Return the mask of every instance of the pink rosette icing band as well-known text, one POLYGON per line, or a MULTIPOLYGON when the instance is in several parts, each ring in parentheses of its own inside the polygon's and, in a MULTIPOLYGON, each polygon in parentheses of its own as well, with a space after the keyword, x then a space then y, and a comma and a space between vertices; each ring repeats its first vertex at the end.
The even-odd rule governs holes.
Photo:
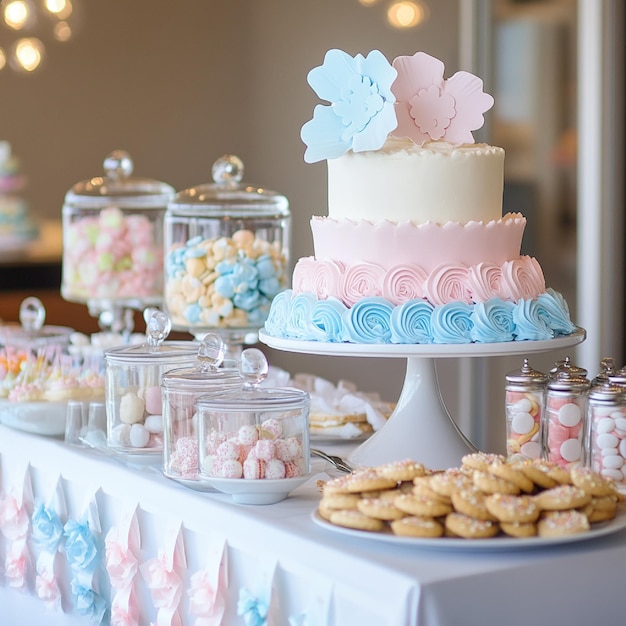
POLYGON ((364 298, 371 297, 382 296, 380 287, 384 278, 384 270, 380 267, 373 264, 365 263, 360 263, 347 268, 342 278, 341 285, 341 295, 340 299, 348 306, 352 306, 364 298))
POLYGON ((424 283, 424 294, 427 300, 435 305, 441 305, 453 302, 463 302, 470 305, 472 301, 470 293, 466 286, 468 275, 468 270, 464 267, 439 266, 429 275, 424 283))
POLYGON ((502 297, 506 299, 510 299, 516 302, 521 299, 528 300, 535 298, 546 290, 544 275, 540 266, 536 259, 526 256, 519 259, 504 263, 502 267, 502 297))
POLYGON ((401 265, 391 268, 385 275, 383 279, 382 294, 389 301, 397 305, 410 300, 423 297, 423 286, 427 276, 421 268, 401 265))
POLYGON ((501 297, 502 291, 501 287, 502 277, 502 271, 500 266, 490 262, 483 262, 469 268, 468 273, 468 290, 472 293, 472 297, 475 302, 485 302, 493 298, 501 297))

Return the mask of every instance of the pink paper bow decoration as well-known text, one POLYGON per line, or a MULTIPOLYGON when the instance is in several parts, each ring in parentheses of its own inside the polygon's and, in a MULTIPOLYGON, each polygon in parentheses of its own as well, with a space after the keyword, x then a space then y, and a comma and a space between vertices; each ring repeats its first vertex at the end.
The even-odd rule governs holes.
POLYGON ((189 612, 196 617, 194 626, 219 626, 222 622, 226 604, 227 574, 227 564, 225 558, 225 539, 211 550, 206 568, 195 573, 190 579, 189 600, 189 612))
POLYGON ((113 595, 111 607, 111 626, 138 626, 139 620, 139 611, 134 586, 135 577, 138 571, 138 558, 140 547, 140 533, 135 509, 130 514, 126 515, 119 525, 111 527, 105 539, 105 566, 110 579, 113 595))
POLYGON ((180 524, 176 530, 171 530, 167 535, 165 547, 159 551, 158 557, 143 563, 140 568, 142 574, 150 591, 154 606, 158 609, 156 626, 183 626, 178 609, 182 597, 183 585, 182 573, 186 568, 186 561, 180 524))
POLYGON ((14 589, 24 589, 26 585, 26 577, 28 569, 28 553, 26 547, 23 543, 15 542, 9 549, 5 558, 5 577, 9 586, 14 589))
POLYGON ((484 123, 483 113, 490 109, 494 102, 492 96, 483 92, 483 83, 481 79, 467 72, 461 71, 444 81, 444 64, 439 60, 423 52, 418 52, 412 56, 402 56, 395 58, 392 64, 399 74, 392 85, 392 90, 396 98, 395 110, 398 123, 392 134, 398 137, 408 137, 420 146, 429 141, 443 140, 452 144, 474 143, 474 139, 471 131, 481 128, 484 123))

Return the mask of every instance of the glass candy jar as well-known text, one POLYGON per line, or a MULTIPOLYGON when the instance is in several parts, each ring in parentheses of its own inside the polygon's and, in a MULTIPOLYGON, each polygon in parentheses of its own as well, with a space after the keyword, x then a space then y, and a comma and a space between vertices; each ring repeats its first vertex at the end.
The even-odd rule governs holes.
POLYGON ((119 332, 132 325, 130 310, 140 310, 149 305, 161 305, 163 289, 163 218, 167 203, 175 192, 170 185, 159 181, 132 176, 134 166, 131 157, 125 151, 115 150, 104 159, 104 175, 76 183, 66 194, 62 211, 63 227, 63 249, 61 294, 65 300, 87 304, 91 314, 100 318, 101 327, 119 332))
POLYGON ((547 383, 544 419, 542 430, 544 456, 547 460, 558 464, 563 467, 571 467, 579 464, 584 461, 583 451, 587 408, 587 398, 590 385, 590 380, 580 373, 580 368, 564 366, 559 369, 547 383))
POLYGON ((588 460, 587 464, 593 469, 606 477, 623 484, 626 480, 626 390, 621 387, 610 382, 606 381, 591 388, 588 395, 587 450, 588 460))
POLYGON ((287 286, 290 237, 290 219, 289 204, 285 196, 267 189, 243 183, 243 164, 236 156, 226 155, 215 162, 212 170, 214 183, 200 185, 178 192, 168 205, 165 217, 165 269, 164 308, 172 320, 173 329, 188 331, 196 336, 209 332, 218 332, 227 345, 228 352, 236 358, 243 343, 256 343, 258 330, 264 324, 273 297, 287 286))
POLYGON ((545 389, 548 378, 546 374, 533 369, 525 357, 521 368, 508 373, 506 377, 505 403, 506 417, 506 440, 507 455, 509 459, 533 459, 542 457, 541 434, 541 427, 544 403, 545 389))
POLYGON ((118 347, 105 351, 106 370, 105 375, 105 387, 107 422, 107 439, 109 447, 123 452, 144 453, 163 453, 163 407, 161 385, 163 375, 168 371, 178 367, 191 367, 197 362, 198 343, 189 341, 165 341, 171 327, 170 321, 164 313, 156 310, 148 320, 145 344, 118 347))
POLYGON ((220 338, 214 334, 207 334, 199 346, 197 356, 198 361, 193 368, 176 368, 165 373, 162 378, 164 436, 163 474, 171 478, 187 481, 197 481, 199 476, 198 463, 198 424, 196 401, 198 397, 211 391, 222 392, 241 389, 242 381, 238 368, 231 366, 223 367, 224 347, 220 338))
POLYGON ((197 399, 200 430, 199 462, 201 476, 206 478, 237 479, 248 481, 294 479, 306 476, 310 470, 309 431, 308 424, 310 400, 308 393, 294 388, 273 388, 260 386, 268 371, 267 362, 262 352, 254 348, 247 348, 241 354, 241 375, 243 379, 243 390, 236 392, 208 394, 197 399))

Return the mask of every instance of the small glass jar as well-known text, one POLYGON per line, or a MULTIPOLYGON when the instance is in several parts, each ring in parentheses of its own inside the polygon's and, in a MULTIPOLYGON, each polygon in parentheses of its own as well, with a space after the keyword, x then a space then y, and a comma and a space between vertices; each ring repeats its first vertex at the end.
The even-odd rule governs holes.
MULTIPOLYGON (((174 188, 160 181, 132 176, 134 167, 132 159, 125 151, 115 150, 104 159, 104 175, 76 183, 66 194, 62 211, 63 229, 63 250, 61 294, 65 300, 87 304, 91 314, 97 316, 121 309, 141 310, 148 305, 161 305, 163 288, 163 216, 168 202, 174 194, 174 188)), ((103 326, 109 327, 126 323, 105 319, 103 326)))
POLYGON ((266 359, 262 352, 254 348, 248 348, 242 352, 241 365, 241 375, 243 379, 243 390, 235 392, 208 394, 197 399, 200 429, 199 457, 201 477, 208 478, 255 480, 265 479, 272 480, 298 478, 310 473, 309 420, 310 397, 308 393, 294 388, 274 388, 258 386, 267 375, 268 368, 266 359))
POLYGON ((165 373, 162 378, 164 437, 163 472, 165 476, 182 481, 197 481, 199 477, 198 460, 198 419, 196 407, 196 401, 198 397, 209 392, 225 392, 242 388, 242 380, 238 369, 233 362, 223 367, 224 351, 223 343, 217 335, 207 334, 197 350, 198 361, 193 368, 176 368, 165 373))
POLYGON ((288 199, 279 193, 260 187, 242 183, 243 163, 236 156, 226 155, 213 164, 213 183, 200 185, 181 191, 169 202, 164 221, 165 235, 165 268, 164 309, 171 318, 174 329, 187 331, 196 336, 209 332, 218 332, 228 346, 255 343, 258 330, 264 324, 273 297, 287 287, 291 220, 288 199))
POLYGON ((558 370, 554 376, 547 384, 544 418, 542 431, 544 458, 563 467, 571 467, 584 463, 584 442, 586 426, 587 398, 590 385, 589 379, 578 374, 579 368, 564 367, 558 370))
POLYGON ((167 371, 179 367, 192 367, 197 361, 198 343, 190 341, 165 341, 171 327, 169 320, 164 313, 156 310, 148 320, 146 342, 140 345, 118 347, 105 351, 106 370, 105 375, 105 388, 107 423, 107 439, 109 447, 119 451, 146 454, 163 452, 163 405, 161 387, 162 377, 167 371))
POLYGON ((590 388, 588 399, 588 420, 587 427, 588 431, 586 451, 587 455, 587 465, 604 476, 620 483, 626 482, 626 390, 608 381, 590 388))
POLYGON ((545 388, 548 378, 546 374, 533 369, 526 357, 521 368, 508 373, 506 377, 505 402, 506 420, 506 448, 508 458, 512 460, 541 458, 542 452, 541 426, 545 397, 545 388))

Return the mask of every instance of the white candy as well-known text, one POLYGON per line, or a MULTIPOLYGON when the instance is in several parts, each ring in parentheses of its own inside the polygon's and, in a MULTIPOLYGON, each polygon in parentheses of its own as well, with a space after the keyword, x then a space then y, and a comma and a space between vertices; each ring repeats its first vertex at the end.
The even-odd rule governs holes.
POLYGON ((619 417, 615 418, 615 422, 616 428, 621 430, 626 431, 626 417, 621 416, 623 417, 619 417))
POLYGON ((123 395, 120 401, 119 412, 120 421, 126 424, 134 424, 142 421, 144 412, 145 404, 143 400, 136 394, 132 392, 128 392, 123 395))
POLYGON ((612 432, 615 428, 615 420, 610 417, 606 417, 601 419, 597 422, 596 431, 599 434, 603 434, 612 432))
POLYGON ((561 456, 565 461, 570 462, 576 461, 580 459, 581 453, 581 444, 579 440, 574 438, 571 438, 562 443, 560 447, 560 452, 561 456))
POLYGON ((606 469, 617 469, 621 468, 624 463, 624 459, 618 455, 608 456, 603 458, 603 464, 606 469))
POLYGON ((558 420, 563 426, 570 427, 576 426, 582 420, 582 413, 580 407, 574 403, 566 403, 558 410, 558 420))
POLYGON ((532 402, 527 398, 522 398, 511 406, 511 409, 516 412, 525 413, 529 413, 532 408, 532 402))
POLYGON ((600 452, 603 457, 608 456, 618 455, 619 453, 618 449, 616 448, 604 448, 600 450, 600 452))
POLYGON ((117 424, 111 431, 111 440, 114 445, 128 446, 131 427, 127 424, 117 424))
POLYGON ((609 469, 604 469, 599 473, 606 478, 611 478, 615 480, 620 481, 624 479, 624 475, 621 470, 609 469))
POLYGON ((619 445, 619 452, 622 456, 626 458, 626 439, 621 439, 619 445))
POLYGON ((619 445, 619 441, 617 437, 611 434, 602 434, 597 436, 596 441, 597 445, 602 449, 607 448, 615 448, 619 445))
POLYGON ((142 448, 146 447, 148 443, 150 438, 150 434, 148 430, 141 424, 133 424, 130 429, 129 442, 131 447, 138 448, 142 448))
POLYGON ((144 425, 148 432, 157 434, 163 432, 163 420, 162 415, 148 415, 145 420, 144 425))
POLYGON ((530 458, 538 458, 541 453, 541 447, 539 443, 531 440, 520 447, 520 451, 525 457, 530 458))
POLYGON ((511 426, 513 431, 519 434, 525 434, 531 431, 534 426, 534 420, 533 416, 528 413, 518 413, 513 416, 511 423, 511 426))

